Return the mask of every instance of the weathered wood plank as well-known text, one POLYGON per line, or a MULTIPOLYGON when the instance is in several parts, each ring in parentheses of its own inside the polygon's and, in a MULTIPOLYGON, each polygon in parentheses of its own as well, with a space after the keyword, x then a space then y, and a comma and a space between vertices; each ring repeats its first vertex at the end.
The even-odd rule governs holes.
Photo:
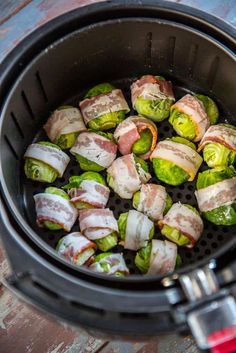
POLYGON ((9 0, 5 1, 0 1, 0 25, 1 25, 12 17, 16 14, 24 7, 32 1, 33 0, 17 0, 19 1, 13 0, 9 0))
MULTIPOLYGON (((44 352, 51 353, 91 353, 95 352, 104 345, 105 341, 91 337, 81 330, 75 330, 60 322, 55 318, 42 313, 28 305, 22 302, 8 290, 1 286, 0 295, 0 351, 3 353, 9 352, 10 353, 40 353, 44 352)), ((3 249, 0 242, 0 279, 10 273, 8 263, 5 257, 3 249)))

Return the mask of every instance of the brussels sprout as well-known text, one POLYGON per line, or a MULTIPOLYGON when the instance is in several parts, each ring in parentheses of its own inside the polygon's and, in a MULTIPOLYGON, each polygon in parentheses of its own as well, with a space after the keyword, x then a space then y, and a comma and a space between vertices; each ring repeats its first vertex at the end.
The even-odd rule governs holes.
MULTIPOLYGON (((126 213, 121 213, 117 222, 118 223, 119 233, 121 241, 125 241, 126 233, 126 228, 128 216, 128 212, 124 212, 126 213)), ((155 232, 155 228, 153 224, 152 230, 151 228, 149 235, 149 239, 150 241, 153 237, 155 232)))
POLYGON ((115 89, 115 88, 112 84, 108 83, 102 83, 95 86, 88 91, 85 96, 84 99, 89 99, 95 96, 102 94, 110 93, 111 91, 115 89))
MULTIPOLYGON (((135 264, 142 273, 147 273, 149 269, 150 259, 151 257, 152 245, 150 241, 146 247, 141 249, 136 253, 135 260, 135 264)), ((182 260, 179 254, 177 254, 176 263, 175 268, 178 269, 182 264, 182 260)))
POLYGON ((175 186, 177 186, 189 180, 189 174, 187 173, 182 169, 176 165, 169 161, 163 160, 154 157, 153 162, 153 168, 157 178, 162 181, 168 184, 175 186))
MULTIPOLYGON (((106 186, 106 183, 104 179, 99 173, 89 171, 91 172, 85 172, 79 176, 73 176, 69 178, 69 183, 61 188, 69 192, 70 190, 75 188, 75 189, 79 188, 82 181, 86 180, 90 180, 95 181, 101 184, 106 186)), ((94 206, 86 202, 78 201, 79 202, 74 202, 74 206, 75 205, 77 209, 81 209, 94 208, 94 206)))
POLYGON ((204 95, 198 94, 196 94, 196 96, 203 104, 208 117, 210 121, 211 125, 216 124, 219 117, 219 112, 217 106, 213 100, 209 97, 204 95))
POLYGON ((220 166, 228 166, 236 163, 236 153, 223 145, 219 143, 208 143, 204 148, 203 153, 203 157, 208 166, 212 168, 220 166))
MULTIPOLYGON (((69 195, 68 197, 67 193, 60 189, 55 187, 49 187, 45 189, 45 193, 57 195, 63 197, 65 199, 69 200, 69 195)), ((51 230, 58 230, 63 229, 63 227, 53 222, 49 221, 44 221, 43 224, 43 226, 51 230)))
MULTIPOLYGON (((214 184, 223 180, 232 178, 236 176, 236 172, 232 165, 226 168, 220 167, 208 170, 198 174, 198 177, 196 185, 197 189, 198 190, 214 184)), ((232 225, 236 224, 236 203, 229 205, 224 205, 203 213, 203 216, 209 221, 217 225, 232 225)))
POLYGON ((187 139, 192 140, 196 137, 196 132, 195 125, 190 116, 184 113, 180 112, 175 109, 172 109, 170 115, 169 122, 173 127, 177 134, 187 139))
MULTIPOLYGON (((121 110, 122 111, 108 113, 101 116, 97 118, 90 120, 88 124, 89 128, 96 130, 104 130, 102 131, 108 130, 114 128, 121 122, 125 119, 125 116, 126 112, 121 110)), ((85 96, 84 98, 91 98, 98 95, 103 94, 110 93, 113 89, 114 91, 115 87, 109 83, 103 83, 98 85, 97 85, 89 90, 85 96)))
MULTIPOLYGON (((133 203, 132 203, 134 208, 137 209, 138 209, 138 208, 140 201, 140 191, 138 191, 134 194, 133 199, 133 203)), ((165 208, 163 214, 165 215, 171 207, 173 203, 173 202, 169 194, 167 193, 166 199, 166 203, 165 208)))
MULTIPOLYGON (((153 158, 152 161, 155 174, 158 179, 168 184, 175 186, 177 186, 189 180, 189 174, 181 168, 173 163, 167 160, 157 158, 153 158)), ((196 150, 196 149, 195 145, 191 142, 181 137, 173 137, 169 139, 166 140, 169 140, 186 145, 194 150, 196 150)))
POLYGON ((140 137, 139 140, 134 143, 132 147, 132 152, 138 155, 144 154, 151 150, 153 136, 151 131, 148 128, 140 133, 140 137))
MULTIPOLYGON (((43 162, 33 158, 27 158, 25 159, 24 170, 25 174, 27 178, 37 181, 51 183, 55 181, 58 176, 58 173, 54 168, 47 164, 43 162)), ((38 144, 44 145, 56 148, 60 150, 60 147, 50 142, 47 142, 43 141, 41 142, 37 142, 37 145, 38 144)))
MULTIPOLYGON (((91 161, 84 157, 78 154, 75 154, 76 159, 79 164, 81 169, 85 171, 90 171, 99 172, 105 169, 106 168, 101 166, 95 162, 91 161)), ((89 132, 93 132, 110 140, 113 141, 113 135, 110 133, 105 133, 101 131, 95 131, 91 129, 90 128, 89 132)))
POLYGON ((62 189, 67 190, 69 190, 73 188, 79 188, 82 181, 85 180, 92 180, 97 182, 103 185, 106 185, 105 179, 99 173, 90 171, 89 172, 85 172, 79 176, 73 176, 69 178, 69 183, 62 187, 62 189))
MULTIPOLYGON (((74 144, 78 135, 78 132, 74 132, 75 133, 61 134, 55 142, 56 146, 57 145, 62 149, 67 149, 71 148, 74 144)), ((60 106, 60 107, 56 109, 60 111, 70 108, 74 108, 73 107, 69 105, 60 106)))
POLYGON ((109 250, 115 246, 116 246, 118 241, 118 237, 116 232, 113 232, 108 235, 100 239, 98 239, 94 241, 99 249, 104 252, 109 250))
POLYGON ((150 100, 142 97, 138 97, 136 100, 135 105, 135 109, 139 114, 148 118, 156 122, 159 122, 169 117, 170 112, 170 108, 173 103, 173 100, 167 98, 165 99, 150 100))
MULTIPOLYGON (((96 256, 95 255, 95 259, 94 263, 99 262, 104 259, 108 256, 113 255, 113 253, 109 252, 105 252, 107 253, 102 253, 96 256)), ((100 263, 102 264, 100 264, 104 271, 104 272, 108 273, 110 270, 110 265, 108 263, 102 262, 100 263)), ((126 275, 122 272, 118 271, 114 274, 117 277, 123 277, 126 275)))
MULTIPOLYGON (((188 238, 188 237, 183 234, 177 229, 168 225, 165 224, 162 228, 161 230, 161 234, 173 242, 180 246, 184 246, 190 244, 191 244, 191 242, 188 238)), ((191 205, 185 204, 185 206, 192 210, 194 212, 198 215, 199 215, 199 212, 193 207, 191 205)))
MULTIPOLYGON (((169 121, 178 135, 190 140, 194 140, 196 138, 197 132, 196 125, 192 119, 191 120, 191 116, 183 112, 179 111, 178 110, 174 105, 170 110, 171 110, 169 121)), ((196 97, 198 99, 203 103, 205 110, 211 124, 215 124, 217 122, 219 115, 218 109, 216 105, 212 99, 208 97, 203 95, 197 94, 196 97)))
POLYGON ((141 249, 136 253, 135 260, 135 264, 142 273, 147 273, 149 268, 151 254, 152 246, 151 242, 149 242, 147 246, 141 249))
MULTIPOLYGON (((94 254, 95 253, 95 249, 93 248, 89 248, 85 250, 78 254, 76 254, 76 263, 75 260, 70 258, 71 261, 75 263, 77 264, 75 265, 81 266, 85 264, 94 254)), ((62 245, 64 238, 68 237, 66 236, 62 238, 61 238, 58 243, 56 249, 56 250, 58 253, 61 245, 62 245)), ((73 242, 72 245, 73 247, 73 242)))
POLYGON ((135 161, 136 167, 138 174, 142 173, 142 170, 147 173, 149 172, 149 170, 147 162, 146 162, 142 159, 134 155, 134 159, 135 161))

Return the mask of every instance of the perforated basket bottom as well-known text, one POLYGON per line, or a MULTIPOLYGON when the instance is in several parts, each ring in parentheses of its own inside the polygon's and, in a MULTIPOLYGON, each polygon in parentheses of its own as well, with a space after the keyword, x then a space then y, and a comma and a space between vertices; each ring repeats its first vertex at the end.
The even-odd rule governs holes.
MULTIPOLYGON (((215 251, 223 245, 226 241, 230 240, 236 232, 236 226, 231 227, 217 226, 205 220, 204 221, 204 231, 196 246, 192 249, 188 249, 180 247, 178 251, 182 259, 183 265, 191 264, 201 259, 205 256, 213 255, 215 251)), ((41 238, 52 247, 55 248, 60 238, 66 234, 64 231, 52 231, 40 228, 35 223, 36 216, 33 195, 44 191, 48 184, 34 182, 25 178, 22 167, 22 179, 21 181, 25 214, 30 225, 41 238)), ((159 181, 154 175, 151 164, 149 163, 150 170, 153 177, 150 182, 161 184, 166 187, 167 191, 172 198, 174 202, 178 202, 187 203, 196 207, 197 206, 196 199, 194 195, 195 187, 195 182, 188 182, 177 187, 167 185, 159 181)), ((111 191, 110 198, 107 206, 113 211, 117 220, 121 213, 126 212, 132 208, 132 200, 123 200, 111 191)), ((52 184, 57 187, 61 187, 67 183, 69 177, 73 175, 78 175, 83 172, 72 155, 71 160, 63 178, 57 180, 52 184)), ((140 273, 134 263, 135 252, 125 250, 120 245, 112 249, 113 252, 123 252, 127 264, 131 274, 140 273)), ((157 124, 158 130, 158 141, 176 135, 167 120, 157 124)), ((121 88, 131 108, 129 86, 134 79, 125 79, 114 82, 114 85, 121 88)), ((179 86, 174 86, 175 97, 178 99, 187 93, 192 93, 191 91, 179 86)), ((82 99, 83 95, 81 93, 69 101, 61 103, 78 106, 78 102, 82 99)), ((34 141, 44 140, 47 139, 42 129, 35 137, 34 141)), ((157 227, 154 238, 164 239, 157 227)), ((78 220, 70 232, 79 230, 78 220)), ((204 163, 199 171, 206 169, 206 165, 204 163)), ((136 114, 132 109, 130 115, 136 114)), ((224 112, 221 108, 222 117, 224 112)), ((104 177, 106 172, 102 172, 104 177)))

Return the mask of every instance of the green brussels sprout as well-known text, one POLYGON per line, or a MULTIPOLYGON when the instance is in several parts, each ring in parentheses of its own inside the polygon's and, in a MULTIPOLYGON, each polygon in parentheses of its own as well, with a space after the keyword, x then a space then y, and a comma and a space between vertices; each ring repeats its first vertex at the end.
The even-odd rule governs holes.
MULTIPOLYGON (((136 253, 135 260, 135 264, 140 271, 145 274, 146 273, 147 273, 149 269, 151 254, 152 248, 152 244, 150 241, 147 246, 141 249, 136 253)), ((182 260, 179 254, 177 254, 175 269, 178 269, 182 264, 182 260)))
MULTIPOLYGON (((172 162, 158 158, 153 158, 152 161, 155 174, 158 179, 168 184, 175 186, 177 186, 189 180, 189 174, 181 168, 172 162)), ((196 150, 196 149, 195 145, 191 142, 181 137, 173 137, 169 139, 166 140, 171 140, 171 141, 179 143, 184 144, 193 149, 196 150)))
MULTIPOLYGON (((103 259, 104 259, 108 256, 113 255, 113 253, 109 252, 104 252, 106 253, 102 253, 96 256, 95 255, 95 259, 94 263, 99 262, 103 259)), ((110 265, 107 263, 103 262, 100 264, 104 271, 104 272, 108 273, 110 269, 110 265)), ((118 271, 114 274, 117 277, 123 277, 126 275, 122 272, 118 271)))
POLYGON ((132 147, 132 152, 135 154, 139 155, 147 153, 151 149, 153 136, 151 131, 148 129, 141 131, 139 140, 134 143, 132 147))
MULTIPOLYGON (((189 115, 179 111, 173 106, 170 110, 171 110, 169 121, 178 135, 190 140, 194 140, 195 139, 197 134, 196 127, 195 123, 194 122, 189 115)), ((218 109, 216 105, 212 99, 207 96, 206 96, 198 94, 196 96, 203 104, 208 117, 211 124, 215 124, 217 122, 219 115, 218 109)))
MULTIPOLYGON (((76 265, 81 266, 85 264, 94 254, 95 253, 95 249, 93 248, 89 248, 85 250, 78 254, 77 253, 76 260, 76 265)), ((65 237, 64 237, 60 239, 57 245, 56 250, 58 252, 63 241, 65 237)))
POLYGON ((135 264, 139 270, 143 273, 147 273, 149 268, 151 254, 152 246, 151 242, 149 242, 147 246, 143 248, 142 248, 136 253, 135 260, 135 264))
POLYGON ((149 172, 149 170, 147 162, 146 162, 142 159, 134 155, 135 165, 136 163, 136 169, 139 175, 141 171, 142 173, 142 170, 147 173, 149 172))
POLYGON ((104 180, 103 176, 96 172, 88 171, 90 172, 85 172, 83 173, 79 176, 73 176, 69 178, 69 183, 62 187, 63 190, 69 190, 73 188, 79 188, 82 181, 87 180, 92 180, 97 182, 103 185, 106 185, 105 178, 104 180))
POLYGON ((203 156, 204 160, 210 168, 212 168, 220 166, 228 166, 236 163, 236 153, 232 150, 219 143, 208 143, 204 148, 203 152, 203 156))
MULTIPOLYGON (((126 111, 122 111, 108 113, 94 119, 90 120, 88 124, 89 128, 93 129, 94 130, 104 130, 102 131, 108 130, 114 128, 121 122, 125 119, 125 117, 126 111)), ((102 94, 110 93, 111 91, 115 89, 115 87, 109 83, 104 83, 97 85, 89 90, 85 96, 84 99, 89 98, 89 99, 95 96, 102 94)))
MULTIPOLYGON (((58 173, 54 168, 47 164, 43 162, 33 158, 27 158, 25 159, 24 170, 25 174, 27 178, 37 181, 51 183, 55 181, 58 176, 58 173)), ((39 144, 49 146, 59 149, 61 148, 51 142, 47 142, 44 141, 40 142, 36 142, 39 144)))
MULTIPOLYGON (((75 133, 61 134, 55 142, 56 146, 57 144, 62 150, 71 148, 74 144, 78 135, 78 132, 73 132, 75 133)), ((70 108, 74 108, 72 106, 68 105, 63 105, 56 109, 60 111, 63 110, 70 108)))
MULTIPOLYGON (((79 164, 81 169, 85 171, 90 171, 99 172, 105 169, 106 168, 101 166, 95 162, 91 161, 84 157, 78 154, 75 154, 76 159, 79 164)), ((110 133, 106 133, 99 131, 95 131, 91 129, 90 128, 89 132, 93 132, 108 139, 113 141, 113 135, 110 133)))
MULTIPOLYGON (((60 189, 55 187, 49 187, 45 189, 45 193, 57 195, 63 197, 65 199, 69 200, 69 195, 68 197, 67 193, 60 189)), ((49 229, 52 230, 58 230, 63 229, 63 227, 50 221, 44 221, 42 223, 44 227, 49 229)))
MULTIPOLYGON (((133 203, 132 203, 134 208, 137 209, 138 209, 138 208, 140 201, 140 191, 138 191, 134 194, 133 199, 133 203)), ((171 207, 173 203, 173 202, 169 194, 167 192, 166 203, 165 208, 163 214, 165 215, 171 207)))
POLYGON ((118 241, 118 237, 116 232, 113 232, 100 239, 95 240, 94 242, 95 242, 97 246, 100 250, 105 252, 109 250, 115 246, 116 246, 118 241))
MULTIPOLYGON (((220 143, 214 142, 210 142, 205 145, 205 146, 203 150, 203 156, 204 160, 210 168, 214 168, 220 166, 224 166, 226 167, 231 165, 236 164, 236 155, 235 151, 234 151, 220 143)), ((219 125, 228 127, 229 128, 236 130, 236 128, 234 125, 226 124, 219 124, 219 125)))
POLYGON ((108 83, 102 83, 95 86, 88 91, 85 96, 84 99, 89 99, 95 96, 102 94, 110 93, 111 91, 115 89, 115 88, 112 84, 108 83))
POLYGON ((210 121, 211 125, 216 124, 219 117, 219 112, 217 106, 213 100, 209 97, 204 95, 198 94, 196 94, 196 96, 203 104, 208 117, 210 121))
POLYGON ((170 115, 169 122, 173 127, 177 134, 187 139, 192 140, 196 137, 196 130, 195 125, 190 116, 184 113, 180 112, 175 109, 172 109, 170 115))
MULTIPOLYGON (((207 170, 203 172, 198 174, 198 177, 196 185, 197 189, 198 190, 202 189, 221 181, 232 178, 236 176, 236 172, 232 165, 225 168, 221 167, 217 167, 213 169, 207 170)), ((208 211, 202 213, 205 218, 209 221, 217 225, 223 225, 227 226, 236 224, 236 202, 230 205, 224 205, 216 208, 212 210, 208 211)))
MULTIPOLYGON (((121 213, 117 222, 118 223, 119 233, 121 241, 125 241, 126 233, 126 228, 128 216, 128 212, 124 212, 126 213, 121 213)), ((149 239, 150 241, 153 237, 155 232, 155 229, 154 224, 150 231, 149 235, 149 239)))
POLYGON ((167 98, 165 99, 150 100, 142 97, 138 97, 136 100, 135 105, 135 109, 139 114, 148 118, 156 122, 159 122, 169 117, 171 105, 173 104, 173 100, 167 98))
MULTIPOLYGON (((184 246, 190 244, 191 244, 191 240, 187 239, 189 238, 183 234, 177 229, 168 225, 165 224, 161 229, 161 234, 173 242, 180 246, 184 246)), ((200 216, 198 211, 192 206, 187 204, 184 205, 200 216)))
MULTIPOLYGON (((103 177, 98 173, 89 171, 90 172, 85 172, 79 176, 73 176, 69 178, 69 183, 61 188, 67 191, 68 191, 74 188, 79 188, 82 181, 85 180, 92 180, 97 182, 101 184, 106 186, 106 183, 103 177)), ((73 204, 75 205, 77 209, 83 209, 94 208, 94 206, 86 202, 78 201, 73 204)))

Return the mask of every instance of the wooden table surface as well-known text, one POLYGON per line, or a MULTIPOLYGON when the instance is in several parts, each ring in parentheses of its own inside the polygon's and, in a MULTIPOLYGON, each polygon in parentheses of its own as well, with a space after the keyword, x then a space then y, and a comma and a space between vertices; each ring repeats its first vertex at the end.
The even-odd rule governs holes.
MULTIPOLYGON (((110 341, 103 340, 92 337, 82 330, 76 331, 62 323, 58 322, 56 318, 50 317, 25 304, 7 290, 1 284, 0 289, 0 353, 102 353, 197 353, 198 350, 191 337, 180 338, 174 335, 158 338, 152 341, 143 343, 110 341)), ((86 5, 90 3, 99 2, 96 0, 0 0, 0 63, 10 50, 25 37, 31 32, 51 19, 70 10, 86 5)), ((183 3, 198 8, 215 15, 236 26, 236 0, 169 0, 174 2, 183 3)), ((5 257, 3 248, 0 243, 0 281, 10 271, 6 257, 5 257)))

